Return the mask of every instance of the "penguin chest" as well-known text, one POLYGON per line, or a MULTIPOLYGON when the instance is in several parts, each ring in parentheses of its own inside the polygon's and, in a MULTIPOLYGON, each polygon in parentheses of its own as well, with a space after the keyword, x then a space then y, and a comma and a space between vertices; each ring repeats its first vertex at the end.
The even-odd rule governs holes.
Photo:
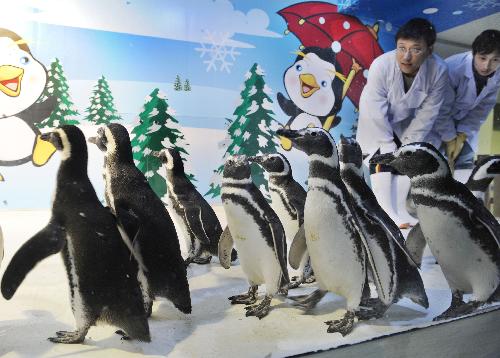
POLYGON ((262 231, 267 232, 269 228, 261 228, 255 217, 249 212, 247 208, 225 199, 223 203, 228 225, 236 247, 242 268, 249 281, 257 285, 272 282, 279 279, 281 271, 279 264, 273 249, 267 243, 262 231))
POLYGON ((272 202, 271 206, 279 218, 282 224, 285 231, 286 239, 289 243, 292 241, 299 228, 298 220, 296 218, 296 213, 291 211, 294 210, 291 206, 286 204, 286 194, 281 190, 277 188, 270 187, 271 191, 271 198, 272 202))
POLYGON ((12 117, 0 118, 0 161, 10 162, 22 159, 31 156, 33 150, 35 139, 35 133, 31 127, 23 120, 13 115, 12 117))
POLYGON ((358 295, 364 283, 365 270, 364 261, 364 253, 359 245, 355 245, 357 238, 353 235, 352 228, 347 227, 348 220, 346 210, 337 210, 342 206, 346 208, 342 202, 335 200, 319 190, 310 189, 307 195, 304 218, 304 224, 307 246, 316 279, 321 288, 331 291, 346 297, 358 295))
POLYGON ((418 205, 417 211, 423 233, 431 251, 438 262, 451 288, 467 293, 472 293, 477 299, 486 300, 498 286, 500 274, 498 268, 488 255, 481 248, 478 242, 481 238, 475 232, 474 227, 465 224, 461 218, 454 215, 449 211, 433 207, 418 205))
POLYGON ((192 246, 191 237, 188 228, 186 224, 184 213, 182 208, 176 200, 176 198, 172 195, 170 189, 166 196, 167 206, 167 210, 174 224, 174 226, 180 241, 185 243, 185 249, 189 251, 192 246))

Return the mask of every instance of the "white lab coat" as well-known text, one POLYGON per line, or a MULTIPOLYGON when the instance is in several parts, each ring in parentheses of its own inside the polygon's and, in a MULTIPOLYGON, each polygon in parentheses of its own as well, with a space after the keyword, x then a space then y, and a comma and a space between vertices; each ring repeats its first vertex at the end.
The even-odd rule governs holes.
POLYGON ((471 51, 450 56, 445 60, 449 69, 450 85, 449 92, 446 97, 446 106, 450 107, 449 112, 443 114, 444 116, 440 121, 437 131, 443 140, 447 141, 452 139, 456 136, 457 132, 462 132, 466 134, 468 143, 475 152, 477 149, 479 129, 486 119, 489 113, 495 105, 497 96, 500 86, 500 69, 497 69, 493 76, 488 79, 487 83, 477 97, 476 86, 472 66, 473 56, 471 51))
POLYGON ((404 92, 403 76, 396 59, 396 49, 382 55, 374 60, 369 70, 368 78, 360 99, 358 128, 356 138, 362 149, 363 153, 373 153, 380 148, 382 153, 394 150, 393 132, 403 144, 419 141, 431 142, 438 145, 437 135, 430 135, 441 107, 448 82, 447 67, 443 60, 436 55, 432 54, 423 62, 408 92, 404 92))

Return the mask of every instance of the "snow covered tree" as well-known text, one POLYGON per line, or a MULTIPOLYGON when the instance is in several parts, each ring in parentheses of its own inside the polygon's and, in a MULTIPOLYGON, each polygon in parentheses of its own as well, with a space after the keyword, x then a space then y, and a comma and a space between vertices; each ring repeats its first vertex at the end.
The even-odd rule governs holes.
POLYGON ((114 121, 121 120, 121 118, 118 114, 114 106, 113 97, 109 85, 104 76, 102 76, 98 81, 96 87, 95 85, 90 100, 90 106, 84 110, 88 113, 87 118, 85 119, 98 125, 103 124, 108 124, 114 121))
POLYGON ((70 97, 68 84, 60 61, 56 58, 51 64, 50 69, 48 72, 48 78, 46 87, 37 102, 44 102, 48 97, 55 96, 57 100, 56 106, 48 118, 39 123, 35 124, 40 128, 50 128, 57 127, 62 125, 71 124, 75 125, 79 123, 75 117, 79 114, 70 97))
MULTIPOLYGON (((151 155, 151 151, 158 151, 165 148, 174 148, 180 152, 183 161, 186 161, 186 156, 189 155, 186 149, 188 145, 182 132, 178 121, 174 118, 175 112, 167 103, 166 96, 156 88, 146 99, 143 110, 139 115, 140 121, 132 130, 133 139, 131 140, 134 161, 136 165, 145 175, 149 183, 157 195, 162 199, 167 192, 166 179, 166 170, 162 165, 159 159, 151 155)), ((186 175, 192 182, 195 181, 194 175, 186 173, 186 175)))
POLYGON ((186 79, 184 83, 184 91, 191 91, 191 87, 189 79, 186 79))
MULTIPOLYGON (((276 153, 278 144, 275 140, 275 132, 271 127, 276 128, 278 123, 272 116, 274 114, 272 110, 271 90, 266 84, 264 80, 264 71, 256 62, 245 76, 244 88, 240 94, 240 103, 233 113, 234 120, 229 123, 227 138, 218 145, 226 150, 223 157, 223 161, 230 155, 244 155, 251 156, 272 153, 276 153)), ((267 176, 259 165, 252 163, 251 165, 252 179, 255 184, 265 195, 269 200, 267 176)), ((214 175, 211 181, 209 191, 204 195, 211 195, 212 198, 220 195, 223 167, 223 163, 214 171, 214 175)))
POLYGON ((174 90, 177 91, 181 91, 182 89, 182 85, 181 80, 179 75, 177 75, 174 83, 174 90))

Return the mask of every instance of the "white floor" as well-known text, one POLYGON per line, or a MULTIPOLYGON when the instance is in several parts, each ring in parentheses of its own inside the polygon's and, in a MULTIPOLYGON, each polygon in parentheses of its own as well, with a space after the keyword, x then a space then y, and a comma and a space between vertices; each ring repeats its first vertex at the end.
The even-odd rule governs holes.
MULTIPOLYGON (((377 337, 431 325, 432 318, 447 308, 450 301, 450 293, 440 269, 429 255, 424 257, 422 273, 431 307, 425 310, 405 299, 390 308, 384 318, 357 324, 353 332, 346 337, 336 334, 327 334, 324 321, 343 315, 345 303, 341 297, 328 294, 315 309, 307 313, 292 306, 289 300, 273 299, 273 309, 268 316, 261 320, 254 317, 245 318, 245 311, 242 305, 231 306, 226 297, 247 291, 247 282, 238 264, 227 271, 219 265, 216 259, 208 266, 191 265, 188 270, 193 308, 192 315, 185 315, 176 310, 169 302, 161 301, 155 303, 150 324, 152 339, 150 344, 131 341, 121 341, 113 326, 92 327, 83 344, 71 345, 53 344, 46 339, 59 330, 70 330, 74 328, 73 316, 70 308, 67 279, 60 255, 55 255, 40 263, 27 277, 13 298, 8 302, 0 296, 0 357, 63 357, 67 356, 90 357, 133 357, 139 355, 181 357, 279 357, 326 349, 367 340, 377 337)), ((22 244, 47 223, 49 216, 49 211, 0 211, 0 225, 4 233, 5 256, 0 268, 0 277, 14 253, 22 244)), ((290 291, 290 295, 308 293, 314 289, 314 283, 305 287, 290 291)), ((217 212, 224 221, 219 207, 217 212)))

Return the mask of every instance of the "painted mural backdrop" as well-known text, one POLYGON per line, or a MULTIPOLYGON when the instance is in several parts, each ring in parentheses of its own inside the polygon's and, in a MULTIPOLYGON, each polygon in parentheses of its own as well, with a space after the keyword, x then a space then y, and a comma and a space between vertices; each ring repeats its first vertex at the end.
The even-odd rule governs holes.
MULTIPOLYGON (((0 209, 49 207, 59 159, 53 148, 39 140, 39 134, 62 124, 76 124, 90 137, 100 125, 116 121, 125 125, 131 134, 135 163, 144 173, 159 196, 165 195, 164 169, 149 153, 164 146, 176 147, 182 154, 188 176, 202 193, 212 200, 219 201, 221 168, 225 158, 231 154, 255 154, 279 151, 287 154, 299 182, 305 182, 307 164, 303 155, 290 148, 289 143, 275 136, 277 127, 323 126, 337 138, 342 134, 351 136, 356 128, 358 102, 371 62, 383 52, 394 48, 394 36, 399 26, 413 16, 427 17, 442 31, 496 12, 500 4, 494 0, 422 1, 406 4, 402 9, 398 0, 378 1, 371 0, 318 2, 245 0, 108 0, 1 0, 0 5, 0 209)), ((90 145, 89 150, 89 175, 99 195, 103 196, 102 169, 103 155, 90 145)), ((260 168, 254 167, 251 174, 259 187, 266 193, 268 181, 260 168)))

